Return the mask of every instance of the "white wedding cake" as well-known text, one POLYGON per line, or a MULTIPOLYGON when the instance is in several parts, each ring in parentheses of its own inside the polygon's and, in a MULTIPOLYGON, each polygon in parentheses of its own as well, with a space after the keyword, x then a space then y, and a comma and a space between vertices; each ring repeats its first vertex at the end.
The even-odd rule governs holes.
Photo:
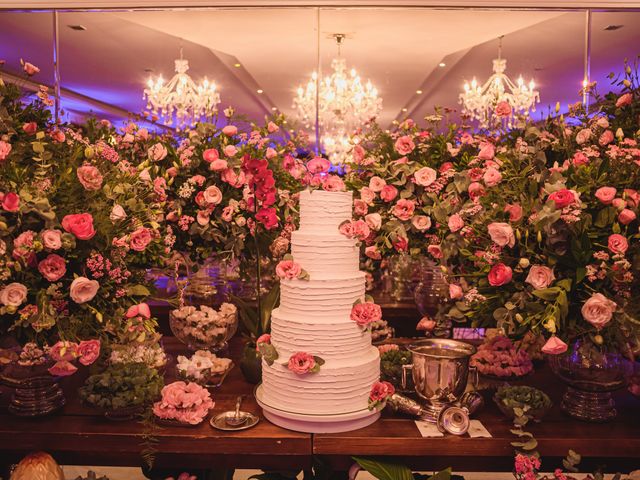
POLYGON ((280 306, 272 312, 271 343, 277 352, 279 358, 269 366, 264 360, 260 401, 274 410, 306 415, 346 415, 356 412, 374 422, 376 413, 368 410, 369 397, 372 385, 379 380, 379 352, 371 343, 371 333, 350 318, 353 303, 365 297, 365 274, 359 270, 359 248, 356 240, 348 238, 339 232, 339 226, 345 221, 352 219, 352 192, 310 191, 306 190, 300 194, 300 229, 292 233, 291 250, 293 261, 308 273, 309 279, 296 278, 282 280, 280 306), (288 369, 288 360, 297 352, 304 352, 325 360, 318 371, 301 374, 288 369))

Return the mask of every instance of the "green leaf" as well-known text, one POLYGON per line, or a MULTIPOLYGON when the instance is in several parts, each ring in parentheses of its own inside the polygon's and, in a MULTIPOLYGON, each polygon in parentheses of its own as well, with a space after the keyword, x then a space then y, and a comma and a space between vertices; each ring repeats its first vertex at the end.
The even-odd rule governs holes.
MULTIPOLYGON (((372 458, 358 457, 353 457, 353 460, 357 462, 360 466, 379 480, 413 480, 413 475, 410 469, 403 465, 390 463, 377 460, 372 458)), ((435 480, 445 480, 449 477, 442 477, 435 480)))
POLYGON ((127 287, 127 294, 130 296, 137 296, 148 297, 150 294, 150 292, 146 286, 139 284, 127 287))
POLYGON ((560 290, 558 287, 550 287, 550 288, 535 290, 531 293, 535 296, 546 301, 554 301, 557 297, 560 290))

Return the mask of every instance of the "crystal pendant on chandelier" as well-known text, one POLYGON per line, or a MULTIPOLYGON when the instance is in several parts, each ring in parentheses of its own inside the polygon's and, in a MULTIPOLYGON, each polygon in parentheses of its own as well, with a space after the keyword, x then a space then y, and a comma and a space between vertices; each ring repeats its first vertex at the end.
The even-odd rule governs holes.
POLYGON ((199 121, 212 117, 217 111, 217 106, 220 102, 220 96, 214 83, 211 83, 205 78, 198 86, 187 73, 189 66, 188 61, 182 58, 182 49, 180 49, 180 59, 175 59, 175 75, 166 84, 161 74, 157 79, 150 78, 144 91, 143 97, 147 102, 147 108, 156 117, 162 117, 164 124, 170 126, 175 123, 178 130, 193 126, 199 121))
POLYGON ((493 75, 482 85, 478 84, 475 78, 469 83, 464 83, 464 92, 460 94, 459 101, 463 106, 463 112, 479 122, 480 128, 493 128, 501 125, 510 128, 514 125, 515 118, 519 115, 526 116, 535 111, 535 105, 540 102, 539 92, 535 88, 535 84, 532 79, 527 86, 521 76, 515 84, 505 73, 507 61, 501 57, 502 37, 499 37, 499 57, 493 60, 493 75))
POLYGON ((311 128, 316 120, 316 94, 318 103, 318 121, 322 131, 322 139, 318 139, 330 160, 335 164, 344 163, 347 159, 348 153, 353 147, 351 136, 353 131, 377 116, 380 112, 382 107, 382 101, 378 96, 377 90, 369 80, 364 85, 355 69, 348 70, 346 60, 340 57, 340 47, 345 37, 342 33, 335 36, 338 47, 338 57, 332 60, 332 74, 319 80, 317 73, 313 73, 311 79, 306 86, 298 86, 294 100, 293 106, 297 111, 299 116, 307 128, 311 128))

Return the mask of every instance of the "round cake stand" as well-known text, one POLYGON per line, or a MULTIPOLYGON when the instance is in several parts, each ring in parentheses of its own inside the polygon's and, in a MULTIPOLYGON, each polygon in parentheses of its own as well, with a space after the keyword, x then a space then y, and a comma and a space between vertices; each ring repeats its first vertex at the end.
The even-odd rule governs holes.
POLYGON ((376 421, 380 416, 380 412, 376 411, 364 410, 342 414, 330 415, 326 414, 320 415, 305 414, 288 412, 270 406, 265 403, 263 399, 262 385, 258 385, 255 391, 255 395, 257 402, 263 410, 264 415, 271 423, 290 430, 307 433, 337 433, 351 431, 368 426, 376 421))

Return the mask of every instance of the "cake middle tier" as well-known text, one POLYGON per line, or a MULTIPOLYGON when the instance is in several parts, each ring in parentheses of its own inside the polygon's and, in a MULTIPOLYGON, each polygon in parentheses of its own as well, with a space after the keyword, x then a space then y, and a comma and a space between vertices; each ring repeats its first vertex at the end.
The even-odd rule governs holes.
POLYGON ((280 312, 285 315, 295 315, 301 318, 349 318, 354 303, 365 296, 365 273, 359 271, 341 278, 329 272, 323 275, 317 274, 306 280, 297 279, 281 281, 280 312))
POLYGON ((336 318, 332 317, 312 318, 300 315, 283 314, 278 308, 272 311, 271 332, 271 341, 281 358, 288 358, 293 354, 300 351, 312 352, 327 361, 335 359, 347 360, 357 358, 371 347, 371 335, 370 331, 359 326, 348 317, 336 318))
POLYGON ((294 260, 314 278, 314 274, 325 274, 330 273, 337 277, 347 274, 353 274, 359 270, 359 248, 356 240, 348 238, 337 232, 333 233, 328 231, 324 233, 310 232, 302 230, 292 232, 291 243, 291 252, 294 260))

